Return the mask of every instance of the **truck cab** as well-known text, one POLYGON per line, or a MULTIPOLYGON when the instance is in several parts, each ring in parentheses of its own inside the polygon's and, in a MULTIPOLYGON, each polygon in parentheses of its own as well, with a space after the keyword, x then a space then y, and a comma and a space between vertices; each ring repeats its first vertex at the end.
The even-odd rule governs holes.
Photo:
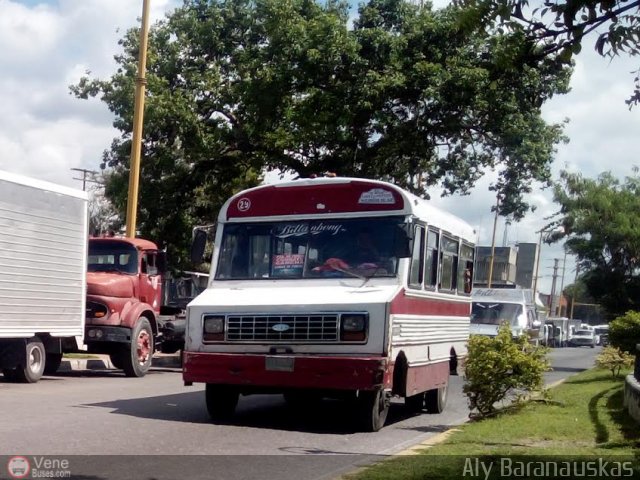
MULTIPOLYGON (((85 342, 90 353, 109 354, 114 367, 123 369, 127 376, 144 376, 150 367, 156 343, 162 336, 167 318, 161 314, 163 295, 163 275, 166 269, 165 254, 158 249, 155 243, 143 239, 114 237, 95 237, 89 239, 87 274, 87 290, 85 342)), ((175 326, 176 319, 172 317, 171 325, 175 326)))

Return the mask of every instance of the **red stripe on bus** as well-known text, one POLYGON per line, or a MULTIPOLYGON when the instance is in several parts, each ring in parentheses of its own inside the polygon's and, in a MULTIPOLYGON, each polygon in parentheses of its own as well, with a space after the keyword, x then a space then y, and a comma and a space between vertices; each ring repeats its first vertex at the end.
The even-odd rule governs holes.
POLYGON ((469 302, 452 301, 444 299, 425 298, 407 295, 406 291, 402 289, 391 302, 390 314, 397 314, 424 315, 442 315, 466 317, 470 316, 471 308, 471 303, 469 298, 469 302))

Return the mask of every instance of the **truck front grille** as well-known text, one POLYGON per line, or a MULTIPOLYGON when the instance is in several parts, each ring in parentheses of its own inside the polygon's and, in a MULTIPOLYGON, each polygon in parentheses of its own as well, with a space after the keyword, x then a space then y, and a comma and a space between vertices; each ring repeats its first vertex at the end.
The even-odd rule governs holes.
POLYGON ((334 342, 339 341, 339 313, 324 313, 320 314, 296 315, 227 315, 226 340, 244 342, 306 342, 311 343, 334 342))

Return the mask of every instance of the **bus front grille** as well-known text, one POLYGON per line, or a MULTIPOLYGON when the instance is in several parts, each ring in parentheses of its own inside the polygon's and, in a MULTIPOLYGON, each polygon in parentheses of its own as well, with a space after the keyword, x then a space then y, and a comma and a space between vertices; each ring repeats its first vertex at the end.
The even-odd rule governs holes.
POLYGON ((339 341, 339 315, 335 313, 328 314, 292 315, 227 315, 226 341, 253 342, 307 342, 311 343, 334 342, 339 341))

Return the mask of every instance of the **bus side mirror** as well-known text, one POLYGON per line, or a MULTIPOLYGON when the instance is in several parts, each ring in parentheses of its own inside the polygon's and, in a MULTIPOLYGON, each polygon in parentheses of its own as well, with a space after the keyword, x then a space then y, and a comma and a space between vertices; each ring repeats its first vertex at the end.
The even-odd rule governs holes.
POLYGON ((190 251, 191 262, 195 265, 201 264, 203 260, 204 253, 207 241, 207 234, 205 230, 195 229, 193 234, 193 238, 190 251))
POLYGON ((394 253, 397 258, 406 258, 411 257, 411 246, 413 235, 413 225, 409 224, 402 224, 397 227, 395 231, 394 246, 394 253))
POLYGON ((159 273, 164 274, 167 272, 167 257, 166 252, 162 251, 157 252, 156 262, 156 266, 158 270, 159 273))

